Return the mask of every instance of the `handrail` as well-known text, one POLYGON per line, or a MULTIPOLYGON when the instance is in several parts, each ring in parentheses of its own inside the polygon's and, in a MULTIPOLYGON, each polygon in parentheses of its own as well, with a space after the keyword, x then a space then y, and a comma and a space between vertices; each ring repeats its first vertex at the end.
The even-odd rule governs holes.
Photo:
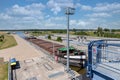
POLYGON ((11 80, 12 77, 11 72, 11 66, 10 65, 11 63, 9 58, 8 65, 8 80, 11 80))
POLYGON ((117 50, 117 47, 120 47, 120 43, 115 42, 118 41, 120 41, 120 40, 115 40, 103 39, 105 40, 101 40, 91 41, 88 46, 88 67, 87 71, 90 78, 94 77, 93 76, 92 65, 93 67, 93 60, 95 56, 96 58, 95 57, 96 61, 94 62, 99 63, 103 62, 102 61, 102 60, 106 60, 107 59, 103 59, 101 58, 106 56, 108 58, 113 59, 111 60, 116 59, 119 61, 118 58, 120 56, 114 57, 117 55, 119 55, 118 51, 114 51, 110 49, 105 48, 107 47, 111 47, 109 46, 116 47, 117 50), (114 52, 115 55, 114 56, 112 55, 109 56, 108 54, 110 54, 108 53, 113 54, 114 52), (94 46, 96 49, 94 54, 93 50, 94 46), (110 43, 109 41, 113 41, 115 43, 110 43))

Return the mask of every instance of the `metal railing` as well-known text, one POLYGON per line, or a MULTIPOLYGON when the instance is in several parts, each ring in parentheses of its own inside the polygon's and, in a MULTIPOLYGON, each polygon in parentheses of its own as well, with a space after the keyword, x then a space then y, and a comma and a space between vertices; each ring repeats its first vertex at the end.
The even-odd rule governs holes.
MULTIPOLYGON (((120 49, 120 48, 114 48, 114 50, 111 49, 113 48, 105 48, 101 49, 97 48, 97 52, 98 50, 101 51, 101 55, 99 57, 99 63, 112 63, 119 64, 120 67, 120 52, 116 50, 119 49, 120 49)), ((97 59, 96 55, 97 57, 97 53, 94 54, 93 52, 92 58, 93 56, 92 60, 94 64, 98 64, 97 59)))
POLYGON ((12 80, 12 76, 11 69, 11 64, 10 66, 11 63, 9 58, 8 67, 8 80, 12 80))
MULTIPOLYGON (((103 67, 104 65, 104 69, 107 69, 107 71, 111 71, 115 73, 115 74, 120 73, 120 40, 99 40, 97 41, 92 41, 88 46, 88 71, 87 71, 89 75, 89 76, 91 79, 93 74, 92 70, 96 70, 100 69, 101 65, 103 67)), ((103 70, 102 72, 104 72, 103 70)))

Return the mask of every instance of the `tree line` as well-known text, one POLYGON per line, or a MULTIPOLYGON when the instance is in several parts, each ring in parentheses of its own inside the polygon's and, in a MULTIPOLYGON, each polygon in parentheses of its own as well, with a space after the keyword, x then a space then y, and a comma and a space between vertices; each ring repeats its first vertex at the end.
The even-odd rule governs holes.
POLYGON ((120 30, 107 29, 108 28, 103 29, 100 27, 98 27, 97 31, 93 33, 96 34, 97 34, 98 37, 107 37, 116 38, 120 38, 120 34, 116 33, 115 32, 115 31, 119 31, 120 30))

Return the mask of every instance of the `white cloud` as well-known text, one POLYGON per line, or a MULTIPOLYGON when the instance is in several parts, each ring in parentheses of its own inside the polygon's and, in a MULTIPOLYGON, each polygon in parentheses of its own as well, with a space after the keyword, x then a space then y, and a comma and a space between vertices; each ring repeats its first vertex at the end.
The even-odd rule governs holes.
POLYGON ((120 14, 120 10, 116 10, 111 13, 115 14, 120 14))
POLYGON ((10 14, 13 15, 13 14, 16 15, 26 15, 30 14, 30 11, 28 10, 24 7, 20 7, 20 6, 16 4, 17 5, 14 5, 11 9, 7 11, 9 15, 10 14))
POLYGON ((74 7, 73 0, 50 0, 47 2, 47 6, 51 9, 51 12, 52 10, 54 14, 56 14, 61 11, 62 8, 70 7, 74 7))
POLYGON ((108 21, 101 18, 95 18, 91 17, 91 18, 79 20, 70 20, 70 27, 71 29, 75 28, 78 29, 97 29, 98 25, 99 26, 103 28, 118 28, 120 24, 120 21, 114 22, 106 22, 108 21))
POLYGON ((70 28, 78 28, 79 29, 87 27, 89 24, 90 23, 85 20, 71 20, 70 23, 70 28))
POLYGON ((66 28, 66 17, 61 16, 59 17, 49 17, 48 19, 44 20, 44 28, 47 29, 47 28, 50 29, 62 29, 66 28))
POLYGON ((120 3, 110 3, 112 4, 108 3, 100 3, 96 5, 97 6, 93 8, 93 11, 109 11, 120 10, 120 3))
POLYGON ((100 3, 95 5, 95 7, 86 5, 83 5, 79 3, 75 5, 78 7, 82 10, 90 11, 93 12, 86 15, 89 17, 102 17, 100 18, 105 17, 110 17, 116 15, 114 14, 119 14, 120 12, 120 3, 115 2, 113 3, 100 3))
POLYGON ((54 8, 53 8, 50 10, 54 12, 54 14, 56 14, 61 11, 61 8, 56 4, 54 8))
POLYGON ((12 17, 6 14, 2 13, 0 15, 0 19, 2 19, 7 20, 12 18, 12 17))
POLYGON ((51 15, 47 15, 46 17, 45 15, 45 18, 49 18, 50 16, 51 15))
MULTIPOLYGON (((79 18, 75 18, 74 21, 71 16, 70 23, 70 28, 73 29, 73 28, 82 29, 97 28, 100 24, 100 26, 105 27, 111 28, 111 26, 116 27, 114 28, 119 28, 120 22, 118 18, 117 19, 118 21, 107 21, 108 19, 116 19, 116 18, 113 17, 117 14, 118 16, 120 12, 119 3, 112 3, 110 4, 106 3, 98 4, 94 7, 87 5, 83 5, 79 3, 73 4, 74 3, 73 0, 49 0, 46 5, 44 5, 41 3, 35 3, 28 5, 25 6, 21 6, 17 4, 8 9, 4 12, 0 13, 0 29, 35 29, 66 29, 67 25, 65 14, 64 16, 58 16, 54 15, 52 18, 51 13, 49 14, 46 13, 48 12, 44 12, 46 8, 51 11, 55 14, 59 14, 57 13, 60 12, 67 6, 72 6, 77 8, 76 10, 80 7, 83 12, 84 13, 82 17, 83 17, 84 18, 77 19, 79 18), (85 9, 85 13, 84 11, 85 9), (87 12, 88 10, 88 14, 87 12), (3 26, 5 27, 2 27, 3 26)), ((77 14, 75 14, 73 17, 81 17, 77 14)), ((76 13, 78 12, 76 11, 76 13)))
POLYGON ((66 17, 51 17, 50 20, 54 22, 57 21, 65 21, 66 19, 66 17))
POLYGON ((46 8, 45 7, 43 4, 39 3, 32 3, 34 4, 24 6, 20 6, 16 4, 17 5, 13 5, 10 9, 9 7, 5 12, 1 13, 0 14, 0 23, 1 25, 0 28, 4 28, 6 27, 1 27, 1 26, 5 26, 11 29, 15 28, 15 29, 17 28, 18 29, 33 28, 33 26, 35 26, 34 28, 37 28, 38 26, 42 26, 42 19, 43 21, 45 17, 43 16, 45 15, 44 12, 41 11, 46 8), (39 21, 39 25, 38 23, 39 21))
POLYGON ((112 27, 110 28, 118 28, 119 27, 120 29, 120 21, 118 21, 114 22, 108 23, 108 25, 112 27), (113 26, 110 25, 115 25, 113 26))
POLYGON ((92 10, 92 7, 91 6, 81 5, 81 9, 84 10, 92 10))
POLYGON ((39 10, 37 9, 41 10, 45 9, 45 5, 44 5, 41 3, 34 3, 25 7, 28 9, 39 10))
POLYGON ((88 10, 98 12, 109 12, 117 10, 120 10, 120 3, 119 3, 113 2, 115 3, 100 3, 95 5, 95 7, 87 5, 83 5, 79 3, 78 3, 75 5, 83 10, 88 10))
POLYGON ((90 22, 80 21, 79 20, 78 25, 79 25, 84 27, 88 25, 89 23, 90 22))
POLYGON ((106 17, 110 17, 111 15, 107 13, 95 13, 91 14, 87 14, 86 16, 91 17, 102 17, 100 18, 106 17))
POLYGON ((60 28, 61 29, 66 27, 66 17, 61 16, 59 17, 52 17, 49 15, 45 15, 45 13, 41 11, 45 8, 41 3, 39 4, 33 4, 25 6, 20 6, 16 4, 17 5, 12 6, 12 7, 7 9, 6 12, 0 14, 0 29, 5 29, 7 26, 7 29, 28 29, 26 28, 31 29, 52 29, 50 28, 56 29, 60 28), (5 26, 6 27, 1 27, 1 26, 5 26), (40 9, 41 8, 43 9, 40 9))
POLYGON ((43 29, 65 29, 66 26, 63 24, 52 23, 48 23, 46 24, 45 24, 43 29))
POLYGON ((12 16, 21 16, 19 17, 24 16, 38 16, 42 15, 42 11, 45 7, 43 4, 39 3, 33 3, 33 4, 25 6, 21 6, 17 5, 17 4, 12 7, 13 8, 7 9, 7 14, 11 15, 12 16))
POLYGON ((82 5, 83 4, 77 3, 75 4, 75 8, 80 8, 82 5))

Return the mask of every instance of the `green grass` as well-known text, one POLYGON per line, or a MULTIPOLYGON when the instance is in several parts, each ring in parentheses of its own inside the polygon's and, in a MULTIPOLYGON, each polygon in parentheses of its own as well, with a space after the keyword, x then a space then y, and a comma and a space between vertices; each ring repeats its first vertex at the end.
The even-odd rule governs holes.
POLYGON ((95 35, 93 31, 90 31, 86 33, 90 36, 98 37, 96 36, 98 35, 95 35))
POLYGON ((3 63, 5 64, 0 64, 0 80, 8 80, 8 64, 7 64, 3 63))
POLYGON ((51 35, 54 34, 50 32, 52 31, 31 31, 29 34, 33 36, 43 36, 47 34, 51 35))
POLYGON ((4 36, 5 37, 3 42, 0 42, 0 50, 3 49, 15 46, 17 45, 17 43, 13 36, 8 34, 4 34, 2 33, 4 36))

